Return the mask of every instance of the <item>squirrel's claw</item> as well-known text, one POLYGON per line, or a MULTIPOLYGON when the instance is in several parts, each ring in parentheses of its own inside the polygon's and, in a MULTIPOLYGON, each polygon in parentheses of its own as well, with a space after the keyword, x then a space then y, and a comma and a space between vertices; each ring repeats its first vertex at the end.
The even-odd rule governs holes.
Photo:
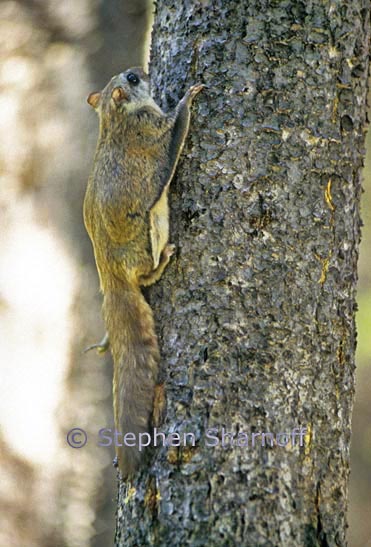
POLYGON ((91 345, 84 349, 83 353, 87 353, 89 351, 93 349, 96 349, 99 354, 103 354, 104 353, 108 350, 109 346, 109 338, 107 332, 104 337, 99 343, 91 345))
POLYGON ((174 253, 176 249, 176 246, 173 244, 167 244, 163 251, 163 256, 167 258, 170 258, 174 253))
POLYGON ((201 91, 206 87, 204 84, 197 84, 190 87, 188 92, 192 99, 201 91))

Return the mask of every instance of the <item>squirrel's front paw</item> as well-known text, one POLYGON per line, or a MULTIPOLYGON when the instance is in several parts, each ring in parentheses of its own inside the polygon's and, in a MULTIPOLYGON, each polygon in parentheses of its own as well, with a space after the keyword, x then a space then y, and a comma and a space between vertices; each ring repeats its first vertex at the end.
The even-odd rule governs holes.
POLYGON ((201 91, 206 87, 204 84, 198 84, 191 86, 188 92, 189 95, 191 100, 201 91))

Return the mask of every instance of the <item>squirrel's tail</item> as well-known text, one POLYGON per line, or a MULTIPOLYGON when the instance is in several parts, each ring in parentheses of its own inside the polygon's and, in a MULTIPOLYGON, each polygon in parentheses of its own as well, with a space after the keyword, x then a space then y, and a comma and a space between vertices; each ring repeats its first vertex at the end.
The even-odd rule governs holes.
MULTIPOLYGON (((138 450, 138 435, 148 431, 150 417, 153 407, 154 393, 158 372, 158 365, 160 357, 152 312, 139 287, 134 286, 117 281, 117 285, 105 291, 103 307, 103 311, 109 337, 114 364, 113 395, 115 426, 116 430, 123 435, 117 438, 123 446, 116 446, 116 451, 119 467, 124 478, 133 473, 138 469, 143 451, 138 450), (123 438, 125 434, 130 432, 135 434, 135 446, 130 447, 125 445, 123 438)), ((134 444, 132 436, 130 436, 130 444, 134 444)))

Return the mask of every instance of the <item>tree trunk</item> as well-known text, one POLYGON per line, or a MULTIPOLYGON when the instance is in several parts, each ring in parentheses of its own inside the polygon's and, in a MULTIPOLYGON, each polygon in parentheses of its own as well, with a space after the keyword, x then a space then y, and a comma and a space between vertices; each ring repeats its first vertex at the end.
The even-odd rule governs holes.
POLYGON ((163 105, 172 107, 191 83, 201 82, 209 86, 195 100, 190 134, 172 191, 172 240, 178 251, 161 282, 150 293, 161 343, 162 371, 167 397, 167 414, 161 432, 194 433, 195 446, 187 445, 154 448, 152 463, 132 485, 120 485, 116 545, 125 546, 301 546, 345 546, 351 412, 354 392, 355 296, 360 225, 359 206, 365 130, 369 43, 369 3, 364 0, 254 2, 245 0, 184 2, 165 0, 158 5, 152 45, 152 78, 163 105), (233 446, 222 448, 222 428, 235 434, 233 446), (213 428, 218 430, 219 443, 211 439, 206 432, 213 428))

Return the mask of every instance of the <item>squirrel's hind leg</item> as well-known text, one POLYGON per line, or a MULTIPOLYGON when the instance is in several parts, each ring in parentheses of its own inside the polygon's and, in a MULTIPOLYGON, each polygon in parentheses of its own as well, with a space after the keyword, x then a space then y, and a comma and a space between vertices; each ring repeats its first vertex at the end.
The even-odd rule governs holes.
POLYGON ((147 286, 151 285, 159 280, 164 270, 168 264, 172 255, 174 254, 175 249, 175 245, 171 244, 167 244, 163 250, 160 257, 160 261, 158 267, 146 275, 139 276, 139 284, 142 286, 147 286))
POLYGON ((109 342, 109 337, 107 332, 99 343, 91 345, 84 350, 84 354, 93 349, 96 349, 99 354, 105 353, 109 348, 110 343, 109 342))

